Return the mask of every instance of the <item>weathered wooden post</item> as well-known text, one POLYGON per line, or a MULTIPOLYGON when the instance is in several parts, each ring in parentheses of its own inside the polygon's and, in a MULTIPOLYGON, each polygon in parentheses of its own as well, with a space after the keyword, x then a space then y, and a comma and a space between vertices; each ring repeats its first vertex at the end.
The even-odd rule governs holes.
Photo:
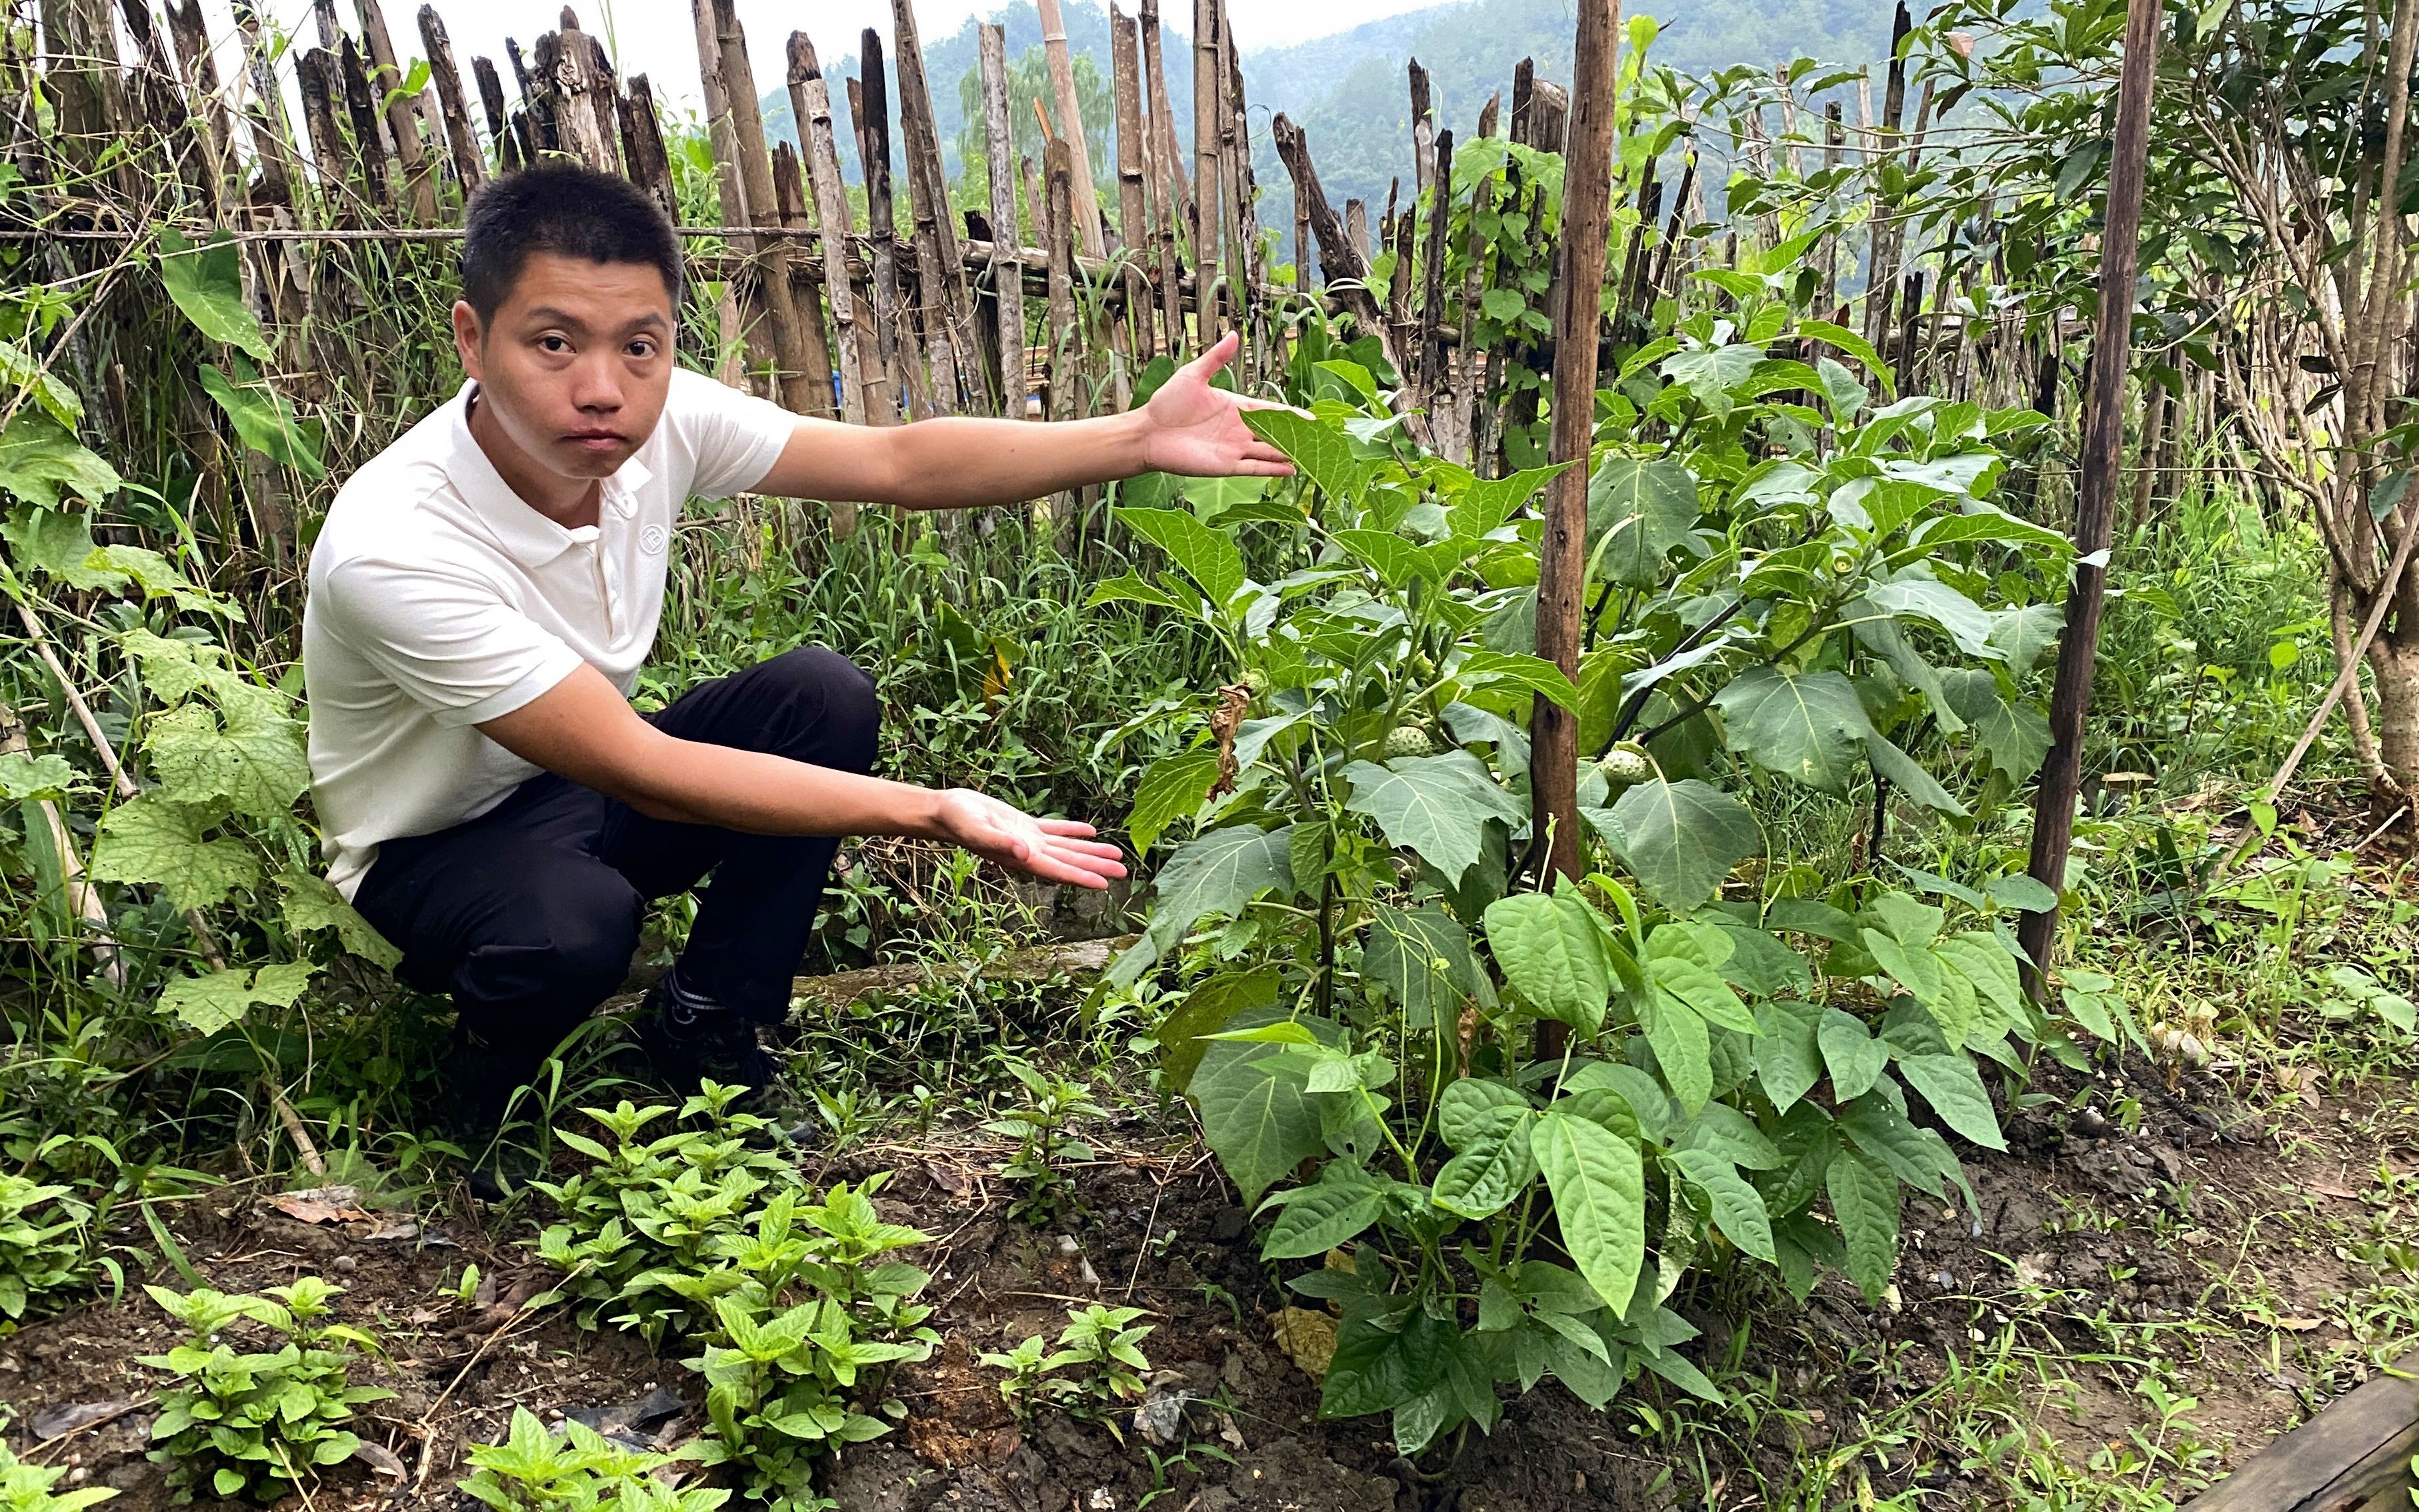
MULTIPOLYGON (((1017 184, 1006 70, 1005 31, 1002 25, 983 23, 978 34, 978 61, 986 132, 992 231, 991 269, 996 311, 1001 414, 1011 419, 1026 419, 1025 341, 1022 239, 1017 211, 1017 184)), ((1044 207, 1031 206, 1039 229, 1044 207)))
MULTIPOLYGON (((1585 574, 1585 532, 1603 268, 1609 240, 1615 49, 1619 23, 1618 0, 1579 0, 1559 277, 1563 295, 1554 362, 1548 459, 1565 467, 1548 486, 1536 609, 1536 654, 1577 681, 1585 574)), ((1577 716, 1541 695, 1534 700, 1532 729, 1533 825, 1548 826, 1546 859, 1549 872, 1577 880, 1583 872, 1578 832, 1577 716)))
MULTIPOLYGON (((2038 788, 2028 873, 2056 893, 2062 887, 2081 777, 2082 745, 2091 694, 2115 497, 2120 468, 2151 98, 2155 84, 2161 8, 2159 0, 2130 0, 2101 249, 2100 301, 2083 435, 2074 543, 2078 559, 2070 590, 2049 717, 2052 741, 2038 788)), ((2026 985, 2037 999, 2045 995, 2059 914, 2054 906, 2024 917, 2017 936, 2032 961, 2026 985)))

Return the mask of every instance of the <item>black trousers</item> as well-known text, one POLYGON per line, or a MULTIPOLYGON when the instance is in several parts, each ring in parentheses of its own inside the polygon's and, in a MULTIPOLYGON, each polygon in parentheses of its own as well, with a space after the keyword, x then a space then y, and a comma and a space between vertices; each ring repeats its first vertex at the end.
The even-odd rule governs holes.
MULTIPOLYGON (((516 1085, 628 975, 646 903, 706 884, 678 971, 684 986, 760 1023, 783 1018, 838 842, 837 838, 761 836, 653 818, 549 772, 522 782, 495 810, 440 832, 386 841, 354 898, 357 909, 405 954, 397 975, 421 991, 451 994, 457 1010, 457 1037, 495 1061, 485 1069, 516 1085)), ((650 719, 659 730, 682 739, 774 754, 862 775, 874 762, 879 716, 872 682, 859 668, 826 649, 799 649, 693 688, 650 719)))

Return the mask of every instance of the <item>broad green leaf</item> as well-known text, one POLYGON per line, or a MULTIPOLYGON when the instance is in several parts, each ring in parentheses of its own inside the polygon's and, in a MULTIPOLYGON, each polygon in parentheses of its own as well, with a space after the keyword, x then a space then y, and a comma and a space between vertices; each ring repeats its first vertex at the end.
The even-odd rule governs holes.
POLYGON ((1390 1411, 1428 1392, 1447 1378, 1450 1355, 1460 1343, 1460 1330, 1456 1322, 1430 1318, 1424 1307, 1413 1305, 1397 1327, 1388 1327, 1373 1318, 1348 1314, 1338 1330, 1337 1344, 1321 1394, 1319 1411, 1321 1417, 1348 1417, 1390 1411))
POLYGON ((1972 1060, 1963 1054, 1900 1056, 1897 1061, 1901 1076, 1928 1102, 1944 1123, 1973 1143, 1997 1151, 2007 1149, 1989 1094, 1972 1060))
POLYGON ((345 949, 390 971, 400 963, 402 951, 385 939, 334 887, 316 875, 288 869, 274 879, 284 895, 283 913, 287 925, 297 935, 331 928, 345 949))
POLYGON ((1893 563, 1918 554, 1930 555, 1949 545, 1977 541, 2025 545, 2062 557, 2072 553, 2072 543, 2067 536, 1987 505, 1968 502, 1969 513, 1937 517, 1918 526, 1909 536, 1910 549, 1891 553, 1893 563))
POLYGON ((2011 672, 2020 676, 2030 671, 2042 651, 2057 641, 2064 629, 2065 618, 2063 607, 2052 604, 2037 604, 1998 611, 1990 642, 2003 653, 2011 672))
POLYGON ((1464 1151, 1488 1136, 1494 1114, 1532 1110, 1529 1097, 1510 1086, 1483 1077, 1468 1076, 1449 1084, 1438 1102, 1438 1130, 1449 1149, 1464 1151))
POLYGON ((266 965, 254 972, 248 968, 224 968, 201 976, 182 976, 172 980, 162 991, 158 1006, 201 1035, 210 1035, 240 1020, 250 1007, 258 1003, 282 1008, 292 1007, 317 968, 307 961, 266 965))
POLYGON ((1968 811, 1925 768, 1884 735, 1873 733, 1867 735, 1864 742, 1867 757, 1876 774, 1895 784, 1903 794, 1937 811, 1963 818, 1968 811))
POLYGON ((1859 333, 1846 327, 1822 320, 1801 320, 1796 327, 1797 335, 1809 342, 1828 344, 1861 363, 1873 381, 1887 393, 1895 396, 1894 374, 1874 347, 1859 333))
POLYGON ((223 716, 200 702, 188 702, 151 717, 144 747, 168 795, 181 803, 223 802, 236 812, 264 819, 285 815, 311 782, 300 724, 259 706, 257 700, 229 701, 223 716))
POLYGON ((1382 904, 1377 905, 1364 945, 1362 972, 1366 979, 1383 985, 1403 1010, 1407 1023, 1413 1029, 1457 1023, 1464 1005, 1473 1001, 1486 1010, 1496 1006, 1492 985, 1471 948, 1467 930, 1433 902, 1409 912, 1382 904))
POLYGON ((1929 1004, 1941 996, 1944 991, 1941 964, 1927 947, 1903 945, 1880 930, 1867 929, 1862 932, 1862 941, 1883 969, 1919 1001, 1929 1004))
MULTIPOLYGON (((1193 505, 1198 518, 1205 524, 1237 517, 1241 511, 1267 507, 1266 496, 1274 479, 1258 476, 1236 476, 1220 478, 1186 477, 1173 479, 1175 488, 1193 505)), ((1148 498, 1148 490, 1138 490, 1135 498, 1127 501, 1136 507, 1161 507, 1165 501, 1148 498)), ((1290 521, 1299 524, 1303 517, 1300 508, 1287 507, 1290 521)))
POLYGON ((172 227, 162 231, 162 254, 158 264, 162 280, 173 302, 207 339, 239 347, 256 361, 269 362, 274 351, 255 316, 246 305, 242 295, 239 246, 230 233, 218 229, 200 249, 172 227))
POLYGON ((1458 1151, 1437 1174, 1432 1199, 1435 1205, 1471 1220, 1484 1220, 1511 1204, 1538 1174, 1530 1135, 1540 1115, 1526 1106, 1495 1105, 1463 1120, 1460 1140, 1451 1141, 1458 1151))
POLYGON ((1245 1011, 1275 1007, 1281 988, 1281 978, 1274 968, 1265 968, 1212 978, 1191 990, 1183 1003, 1161 1023, 1154 1034, 1161 1047, 1162 1063, 1167 1078, 1179 1092, 1186 1091, 1210 1043, 1204 1037, 1221 1032, 1228 1022, 1245 1011))
POLYGON ((1684 1114, 1693 1118, 1711 1099, 1713 1084, 1710 1040, 1704 1021, 1691 1009, 1668 995, 1655 993, 1643 1006, 1642 1025, 1666 1083, 1684 1114))
POLYGON ((1174 754, 1156 761, 1145 773, 1137 786, 1133 809, 1129 821, 1129 834, 1138 856, 1147 853, 1170 825, 1195 813, 1218 775, 1219 760, 1215 749, 1207 748, 1174 754))
POLYGON ((161 637, 138 626, 119 637, 119 648, 137 663, 145 686, 164 703, 175 705, 203 688, 221 690, 241 679, 225 666, 225 653, 222 647, 202 641, 161 637))
POLYGON ((1259 892, 1271 888, 1290 889, 1290 826, 1268 832, 1240 825, 1216 829, 1189 842, 1172 856, 1158 875, 1150 923, 1140 941, 1118 959, 1107 975, 1113 985, 1129 985, 1206 916, 1236 914, 1259 892))
POLYGON ((1896 1267, 1901 1206, 1896 1177, 1876 1160, 1852 1149, 1835 1155, 1826 1175, 1826 1186, 1847 1254, 1847 1271, 1871 1304, 1878 1304, 1896 1267))
POLYGON ((1862 381, 1850 370, 1830 356, 1817 358, 1816 368, 1821 379, 1822 392, 1831 408, 1836 420, 1841 424, 1853 424, 1857 416, 1870 402, 1870 392, 1862 381))
POLYGON ((1741 1177, 1730 1162, 1708 1149, 1693 1149, 1674 1152, 1672 1162, 1711 1199, 1716 1225, 1737 1249, 1769 1263, 1777 1263, 1769 1215, 1761 1195, 1741 1177))
POLYGON ((1256 1205, 1271 1185, 1288 1177, 1302 1161, 1325 1149, 1320 1117, 1302 1089, 1306 1072, 1297 1057, 1277 1047, 1219 1042, 1208 1048, 1187 1090, 1199 1110, 1205 1138, 1249 1205, 1256 1205))
POLYGON ((70 434, 83 418, 84 409, 81 397, 53 372, 44 371, 42 364, 19 342, 0 340, 0 392, 14 393, 30 387, 30 397, 70 434))
POLYGON ((1646 889, 1668 907, 1684 914, 1709 902, 1736 865, 1762 850, 1762 836, 1751 810, 1734 797, 1693 778, 1673 783, 1657 777, 1629 787, 1611 807, 1614 846, 1646 889))
POLYGON ((1206 525, 1185 510, 1120 508, 1114 511, 1117 518, 1164 552, 1188 575, 1212 603, 1222 609, 1227 607, 1247 579, 1241 551, 1230 538, 1206 525))
POLYGON ((1709 1149, 1733 1165, 1754 1170, 1779 1169, 1788 1162, 1786 1156, 1747 1114, 1723 1103, 1707 1103, 1674 1141, 1675 1146, 1709 1149))
POLYGON ((1133 573, 1129 572, 1118 577, 1097 583, 1086 601, 1086 608, 1097 608, 1111 602, 1133 602, 1173 610, 1184 610, 1190 607, 1173 594, 1148 583, 1133 573))
POLYGON ((1664 361, 1659 372, 1672 381, 1685 385, 1704 406, 1725 413, 1729 407, 1729 391, 1748 380, 1766 357, 1763 347, 1744 344, 1729 344, 1684 350, 1664 361))
POLYGON ((1852 633, 1857 641, 1881 657, 1900 681, 1923 693, 1943 733, 1962 733, 1966 726, 1949 702, 1940 672, 1918 654, 1901 626, 1893 620, 1877 617, 1880 611, 1860 597, 1849 600, 1841 612, 1852 623, 1852 633))
POLYGON ((1504 523, 1524 502, 1573 463, 1560 463, 1522 470, 1502 478, 1471 482, 1446 511, 1454 535, 1467 539, 1482 538, 1504 523))
POLYGON ((1591 559, 1601 561, 1600 575, 1612 582, 1636 587, 1651 586, 1660 579, 1663 557, 1687 539, 1700 516, 1696 480, 1685 465, 1673 457, 1636 457, 1609 455, 1591 478, 1588 492, 1587 539, 1591 559))
POLYGON ((23 406, 0 434, 0 489, 42 508, 57 508, 64 494, 92 503, 100 502, 120 489, 123 481, 114 468, 75 440, 72 434, 38 406, 23 406))
POLYGON ((1973 739, 1987 752, 1993 764, 2017 783, 2033 775, 2048 752, 2052 736, 2045 717, 2029 703, 2011 703, 2001 697, 1996 681, 1988 671, 1954 670, 1942 673, 1942 684, 1949 705, 1971 729, 1973 739))
POLYGON ((1340 430, 1292 409, 1268 409, 1242 411, 1243 422, 1257 435, 1283 452, 1300 471, 1329 496, 1349 505, 1357 505, 1368 482, 1368 467, 1353 458, 1350 443, 1340 430))
POLYGON ((1844 1103, 1861 1096, 1870 1089, 1889 1062, 1887 1046, 1872 1036, 1862 1021, 1838 1008, 1823 1010, 1816 1031, 1823 1058, 1832 1080, 1835 1103, 1844 1103))
POLYGON ((1841 1105, 1835 1124, 1858 1149, 1882 1162, 1903 1182, 1936 1196, 1942 1195, 1944 1179, 1964 1182, 1963 1168, 1944 1138, 1935 1132, 1913 1125, 1889 1103, 1882 1091, 1877 1090, 1841 1105))
POLYGON ((1402 589, 1419 578, 1440 583, 1450 578, 1458 562, 1458 553, 1453 548, 1422 548, 1391 532, 1355 528, 1333 532, 1331 539, 1350 555, 1374 570, 1390 588, 1402 589))
POLYGON ((259 968, 253 982, 252 991, 255 1001, 281 1008, 290 1007, 297 1001, 318 968, 316 964, 305 961, 268 964, 259 968))
POLYGON ((29 799, 60 799, 86 786, 81 776, 64 757, 49 753, 37 758, 21 751, 0 752, 0 798, 12 803, 29 799))
POLYGON ((1468 751, 1456 750, 1434 756, 1400 758, 1381 767, 1364 761, 1352 763, 1342 774, 1352 789, 1347 809, 1374 819, 1391 845, 1410 849, 1455 884, 1479 860, 1486 822, 1491 818, 1516 825, 1523 815, 1518 801, 1498 785, 1486 766, 1468 751))
POLYGON ((325 478, 326 470, 320 455, 324 427, 318 420, 298 420, 290 402, 239 356, 233 378, 213 364, 201 364, 198 370, 202 387, 219 404, 245 445, 312 478, 325 478))
POLYGON ((1649 967, 1656 995, 1676 999, 1706 1022, 1745 1035, 1758 1032, 1753 1014, 1716 970, 1692 961, 1674 959, 1655 960, 1649 967))
POLYGON ((1825 1072, 1817 1037, 1823 1011, 1804 1002, 1783 1000, 1760 1003, 1755 1011, 1761 1031, 1753 1049, 1761 1088, 1779 1112, 1784 1113, 1810 1089, 1825 1072))
POLYGON ((1554 1199, 1554 1213, 1575 1267, 1616 1314, 1627 1309, 1643 1261, 1646 1216, 1643 1168, 1639 1148, 1593 1122, 1548 1111, 1532 1128, 1532 1149, 1554 1199))
POLYGON ((1611 987, 1612 961, 1606 941, 1583 900, 1568 894, 1520 893, 1489 903, 1484 915, 1489 947, 1507 981, 1539 1016, 1566 1023, 1591 1036, 1600 1028, 1611 987))
POLYGON ((1385 1199, 1384 1190, 1350 1162, 1337 1159, 1326 1165, 1317 1182, 1306 1188, 1280 1195, 1285 1202, 1261 1250, 1264 1260, 1294 1259, 1323 1254, 1352 1240, 1378 1219, 1385 1199))
POLYGON ((1675 1119, 1670 1097, 1651 1074, 1639 1067, 1617 1061, 1591 1061, 1576 1069, 1564 1082, 1565 1092, 1575 1094, 1599 1089, 1614 1092, 1627 1104, 1648 1141, 1664 1142, 1675 1119))
POLYGON ((1546 698, 1565 710, 1577 710, 1579 690, 1558 666, 1533 656, 1480 650, 1471 653, 1455 670, 1455 679, 1469 687, 1484 684, 1511 684, 1546 698))
POLYGON ((1786 775, 1834 796, 1844 796, 1872 727, 1853 684, 1838 671, 1791 675, 1764 666, 1747 670, 1714 697, 1715 705, 1724 714, 1729 744, 1764 768, 1786 775))
POLYGON ((2015 956, 1994 935, 1971 930, 1934 944, 1934 954, 1949 968, 1970 980, 1979 994, 1999 1011, 2002 1023, 2022 1024, 2028 1007, 2015 956))
POLYGON ((204 840, 203 832, 214 821, 209 811, 180 807, 153 790, 115 808, 102 821, 89 872, 97 880, 134 884, 157 883, 170 902, 179 908, 214 906, 233 891, 252 889, 261 879, 259 865, 242 844, 231 840, 204 840))

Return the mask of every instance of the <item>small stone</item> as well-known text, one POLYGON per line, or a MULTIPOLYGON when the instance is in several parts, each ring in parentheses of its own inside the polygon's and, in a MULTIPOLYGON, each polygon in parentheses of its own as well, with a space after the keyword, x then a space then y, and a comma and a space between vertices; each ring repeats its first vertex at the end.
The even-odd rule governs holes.
POLYGON ((2087 1105, 2074 1116, 2072 1126, 2073 1131, 2088 1137, 2096 1137, 2106 1132, 2108 1125, 2105 1116, 2095 1106, 2087 1105))
POLYGON ((358 1270, 358 1261, 354 1256, 347 1254, 336 1256, 331 1262, 331 1268, 341 1273, 351 1273, 358 1270))
POLYGON ((1080 1243, 1072 1234, 1063 1234, 1056 1237, 1055 1242, 1058 1254, 1063 1257, 1072 1258, 1081 1253, 1080 1243))

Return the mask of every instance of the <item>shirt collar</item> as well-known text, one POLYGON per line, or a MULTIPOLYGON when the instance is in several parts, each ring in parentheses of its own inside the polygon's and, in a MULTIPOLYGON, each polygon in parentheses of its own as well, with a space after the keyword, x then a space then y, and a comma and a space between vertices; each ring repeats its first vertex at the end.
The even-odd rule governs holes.
MULTIPOLYGON (((470 403, 477 391, 476 381, 467 379, 451 406, 452 448, 445 471, 455 488, 501 546, 520 565, 533 570, 554 560, 576 542, 573 532, 529 505, 501 476, 470 428, 470 403)), ((636 513, 638 493, 653 475, 635 455, 602 483, 600 517, 627 520, 636 513)))

